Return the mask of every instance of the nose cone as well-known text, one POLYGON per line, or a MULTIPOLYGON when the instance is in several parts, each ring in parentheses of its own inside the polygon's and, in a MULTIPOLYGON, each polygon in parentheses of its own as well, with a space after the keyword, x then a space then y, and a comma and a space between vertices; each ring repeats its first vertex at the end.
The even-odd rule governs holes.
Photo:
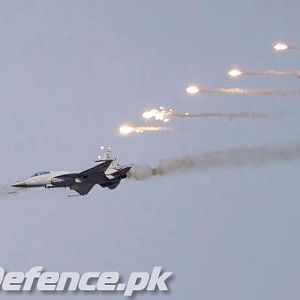
POLYGON ((25 181, 22 181, 12 184, 13 187, 27 187, 27 185, 25 181))

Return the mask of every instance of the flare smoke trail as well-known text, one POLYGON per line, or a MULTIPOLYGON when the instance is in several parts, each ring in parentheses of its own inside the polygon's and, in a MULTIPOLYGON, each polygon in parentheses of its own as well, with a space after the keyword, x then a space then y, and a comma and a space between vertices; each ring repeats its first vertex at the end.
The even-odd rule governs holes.
POLYGON ((179 112, 172 109, 167 109, 163 107, 153 108, 149 110, 144 111, 142 115, 144 119, 154 119, 159 121, 168 122, 172 117, 185 118, 226 118, 230 119, 237 118, 266 118, 270 116, 264 113, 254 112, 217 112, 179 112))
POLYGON ((277 96, 283 96, 296 95, 300 95, 300 89, 283 90, 277 89, 259 89, 239 88, 211 88, 213 89, 202 88, 201 90, 200 88, 200 92, 205 93, 219 93, 223 94, 242 95, 256 95, 277 96))
POLYGON ((194 113, 176 113, 176 111, 173 115, 177 117, 189 118, 190 117, 214 117, 233 118, 266 118, 269 116, 268 115, 263 113, 249 112, 240 112, 234 113, 235 112, 224 113, 212 112, 194 113))
POLYGON ((19 189, 17 188, 11 187, 11 185, 9 184, 0 184, 0 196, 14 194, 18 193, 19 189))
POLYGON ((300 51, 300 49, 299 45, 288 44, 283 42, 277 42, 273 47, 275 51, 282 52, 288 50, 293 50, 300 51))
POLYGON ((298 71, 289 71, 271 70, 264 70, 262 71, 248 71, 244 73, 247 75, 256 75, 273 76, 277 76, 294 77, 300 77, 300 72, 298 71))
POLYGON ((209 88, 199 87, 194 85, 186 88, 186 93, 194 95, 200 93, 212 93, 221 94, 242 95, 255 95, 276 96, 283 96, 296 95, 300 95, 300 89, 288 89, 284 90, 278 89, 261 89, 239 88, 209 88))
POLYGON ((300 71, 291 71, 271 70, 263 70, 259 71, 245 70, 233 69, 228 72, 228 74, 229 76, 234 77, 238 77, 244 75, 263 76, 272 76, 291 77, 295 77, 300 78, 300 71))
POLYGON ((171 130, 170 128, 158 126, 136 126, 125 124, 119 127, 119 133, 122 135, 128 135, 134 133, 139 134, 147 132, 159 132, 171 130))
POLYGON ((221 169, 245 167, 248 166, 253 167, 257 167, 278 162, 292 161, 293 160, 300 159, 300 141, 298 143, 287 145, 247 147, 235 148, 225 150, 209 152, 191 156, 187 156, 171 159, 161 160, 158 165, 154 167, 149 166, 136 166, 131 169, 128 175, 129 178, 133 178, 137 180, 144 180, 153 176, 166 176, 181 171, 181 172, 196 169, 203 171, 213 168, 221 169))

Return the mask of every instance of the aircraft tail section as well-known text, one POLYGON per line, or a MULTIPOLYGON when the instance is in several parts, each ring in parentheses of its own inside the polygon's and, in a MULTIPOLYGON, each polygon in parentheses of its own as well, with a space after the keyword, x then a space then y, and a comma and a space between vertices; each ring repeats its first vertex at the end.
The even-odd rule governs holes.
POLYGON ((119 178, 121 179, 126 178, 128 173, 131 168, 132 167, 126 167, 122 169, 117 171, 116 172, 112 174, 115 178, 119 178))

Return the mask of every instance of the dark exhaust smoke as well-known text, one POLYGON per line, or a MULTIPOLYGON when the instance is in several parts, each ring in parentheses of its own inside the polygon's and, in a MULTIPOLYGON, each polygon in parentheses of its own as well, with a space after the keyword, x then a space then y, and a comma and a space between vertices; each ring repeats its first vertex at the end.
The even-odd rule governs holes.
POLYGON ((129 178, 133 178, 137 180, 144 180, 153 176, 164 176, 179 172, 186 172, 195 169, 203 171, 214 168, 218 169, 248 167, 258 167, 279 162, 285 162, 300 159, 300 143, 295 143, 295 144, 271 146, 243 147, 209 152, 205 152, 201 154, 179 157, 178 158, 161 160, 156 166, 134 166, 130 171, 128 175, 129 178))

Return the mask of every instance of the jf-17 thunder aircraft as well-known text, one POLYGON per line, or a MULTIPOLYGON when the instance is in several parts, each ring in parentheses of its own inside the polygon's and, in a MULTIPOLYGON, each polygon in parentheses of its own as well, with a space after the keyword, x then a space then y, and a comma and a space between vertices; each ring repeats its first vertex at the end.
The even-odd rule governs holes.
POLYGON ((122 179, 126 178, 131 167, 126 166, 126 167, 120 165, 117 161, 110 148, 101 146, 102 153, 95 162, 100 163, 91 168, 78 173, 76 173, 65 171, 44 171, 36 173, 30 177, 19 182, 12 184, 13 187, 24 188, 42 187, 49 188, 67 187, 81 195, 85 195, 89 193, 92 188, 97 184, 104 188, 115 189, 119 184, 122 179))

